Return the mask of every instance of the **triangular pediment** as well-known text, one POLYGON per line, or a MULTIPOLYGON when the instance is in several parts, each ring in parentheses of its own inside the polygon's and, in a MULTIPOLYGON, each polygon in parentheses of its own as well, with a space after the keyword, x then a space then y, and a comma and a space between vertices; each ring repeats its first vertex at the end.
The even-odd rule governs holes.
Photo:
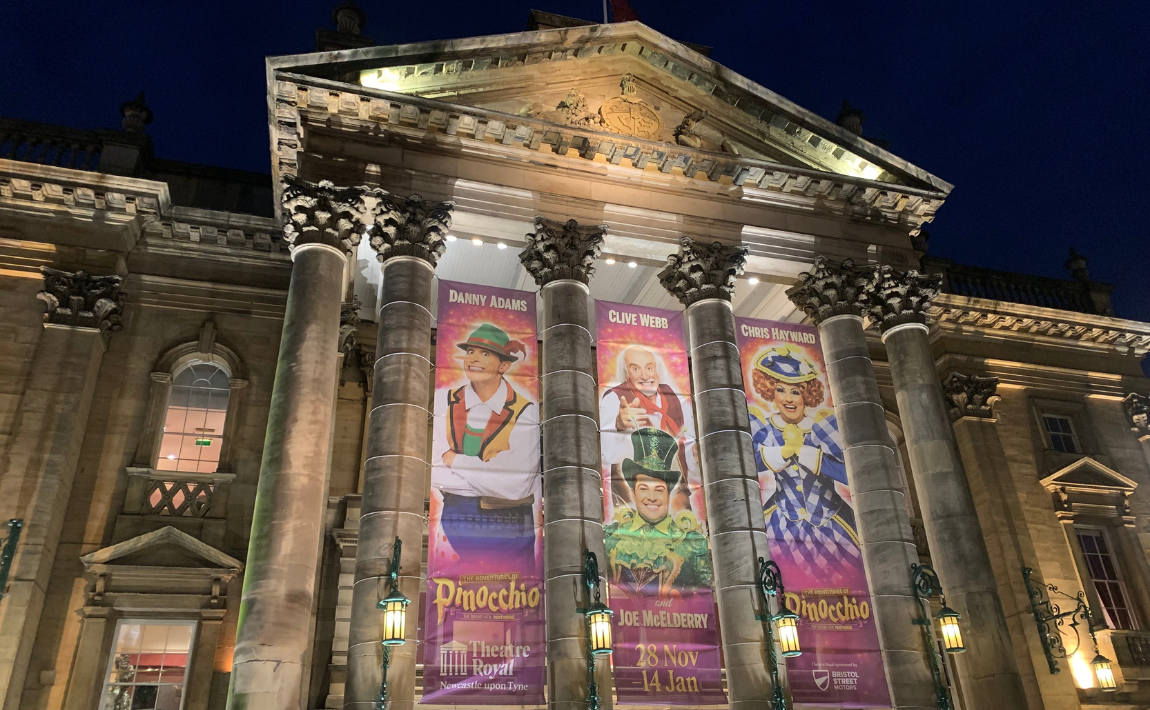
POLYGON ((952 188, 949 184, 861 138, 640 23, 630 22, 351 50, 268 59, 272 70, 338 80, 372 89, 490 110, 504 116, 519 116, 591 130, 798 167, 946 193, 952 188))
POLYGON ((1064 489, 1087 492, 1114 492, 1129 493, 1137 487, 1137 483, 1095 460, 1089 457, 1084 457, 1041 480, 1041 484, 1049 490, 1064 489))
POLYGON ((168 526, 110 546, 81 557, 81 561, 87 568, 95 565, 180 568, 213 568, 240 571, 244 566, 242 562, 171 526, 168 526))

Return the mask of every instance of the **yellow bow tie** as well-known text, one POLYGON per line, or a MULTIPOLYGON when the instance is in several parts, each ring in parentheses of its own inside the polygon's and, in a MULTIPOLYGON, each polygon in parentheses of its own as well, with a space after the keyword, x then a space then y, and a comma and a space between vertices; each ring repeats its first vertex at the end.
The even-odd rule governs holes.
POLYGON ((804 443, 805 434, 801 428, 795 424, 789 423, 784 426, 782 431, 784 442, 781 453, 784 460, 788 460, 798 455, 804 443))

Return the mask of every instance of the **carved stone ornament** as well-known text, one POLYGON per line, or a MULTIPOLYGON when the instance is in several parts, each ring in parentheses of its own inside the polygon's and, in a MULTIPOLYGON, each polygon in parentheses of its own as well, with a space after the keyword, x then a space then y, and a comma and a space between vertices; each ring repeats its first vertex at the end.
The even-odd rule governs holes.
POLYGON ((876 271, 873 266, 856 266, 851 258, 838 262, 822 257, 818 257, 809 272, 800 274, 798 282, 785 293, 789 299, 818 324, 830 317, 838 315, 863 315, 867 290, 874 280, 876 271))
POLYGON ((995 392, 1000 380, 996 377, 984 377, 952 372, 942 382, 951 421, 956 421, 964 417, 993 418, 993 406, 1000 398, 995 392))
POLYGON ((1127 416, 1131 426, 1131 430, 1139 435, 1139 437, 1150 436, 1150 397, 1131 392, 1123 401, 1127 416))
POLYGON ((576 88, 572 88, 564 99, 556 107, 560 120, 567 125, 587 128, 598 127, 600 123, 600 117, 589 110, 587 100, 583 93, 576 88))
POLYGON ((674 131, 674 136, 677 143, 684 146, 697 149, 702 147, 702 138, 694 132, 698 123, 706 119, 708 116, 707 111, 697 110, 685 116, 683 120, 674 131))
POLYGON ((730 301, 733 295, 737 277, 742 274, 746 263, 747 246, 728 246, 716 241, 709 245, 704 245, 688 237, 681 237, 679 253, 669 255, 667 265, 659 275, 661 284, 686 307, 698 301, 713 298, 730 301))
POLYGON ((370 246, 376 253, 381 263, 394 256, 412 256, 424 259, 434 266, 446 249, 446 238, 451 222, 451 212, 454 207, 454 202, 425 202, 421 196, 400 197, 378 189, 375 193, 377 201, 373 209, 374 223, 370 232, 370 246))
POLYGON ((337 187, 328 181, 311 183, 287 174, 284 178, 285 186, 281 197, 284 239, 291 249, 307 244, 321 243, 346 251, 352 250, 358 245, 365 227, 366 204, 364 198, 369 189, 362 187, 337 187))
POLYGON ((877 277, 867 289, 867 310, 872 319, 880 325, 880 329, 884 332, 897 325, 909 323, 920 323, 925 325, 928 321, 926 311, 939 292, 941 277, 934 275, 922 274, 915 270, 899 271, 889 266, 883 266, 878 269, 877 277))
POLYGON ((602 225, 582 227, 573 219, 563 223, 536 216, 535 231, 526 235, 526 245, 520 254, 520 261, 539 286, 561 279, 575 279, 587 285, 594 272, 594 262, 601 252, 607 227, 602 225))
POLYGON ((663 121, 656 110, 638 97, 635 78, 627 73, 620 82, 622 95, 606 100, 598 111, 603 125, 613 132, 645 139, 657 140, 663 130, 663 121))
POLYGON ((44 322, 57 325, 91 328, 95 328, 105 335, 122 330, 122 295, 119 291, 123 278, 117 275, 93 276, 83 271, 67 272, 42 266, 40 270, 44 278, 44 290, 37 293, 37 298, 47 304, 47 311, 43 317, 44 322))
POLYGON ((340 324, 338 347, 338 352, 347 356, 356 345, 356 332, 360 321, 359 310, 362 305, 358 298, 353 297, 352 301, 341 303, 340 324))

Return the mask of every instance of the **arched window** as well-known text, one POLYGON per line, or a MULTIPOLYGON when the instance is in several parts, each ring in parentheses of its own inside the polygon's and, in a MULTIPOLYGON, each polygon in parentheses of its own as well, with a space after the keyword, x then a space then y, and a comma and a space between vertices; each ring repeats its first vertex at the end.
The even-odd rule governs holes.
POLYGON ((229 373, 217 364, 193 359, 174 373, 164 418, 163 433, 156 469, 162 471, 213 473, 217 471, 223 442, 224 428, 230 394, 229 373))

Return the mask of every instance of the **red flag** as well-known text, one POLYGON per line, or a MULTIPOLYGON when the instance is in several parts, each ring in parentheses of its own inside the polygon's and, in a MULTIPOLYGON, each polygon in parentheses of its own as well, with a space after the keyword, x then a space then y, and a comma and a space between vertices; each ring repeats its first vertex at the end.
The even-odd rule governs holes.
POLYGON ((626 0, 610 0, 613 22, 640 21, 639 15, 634 11, 626 0))

